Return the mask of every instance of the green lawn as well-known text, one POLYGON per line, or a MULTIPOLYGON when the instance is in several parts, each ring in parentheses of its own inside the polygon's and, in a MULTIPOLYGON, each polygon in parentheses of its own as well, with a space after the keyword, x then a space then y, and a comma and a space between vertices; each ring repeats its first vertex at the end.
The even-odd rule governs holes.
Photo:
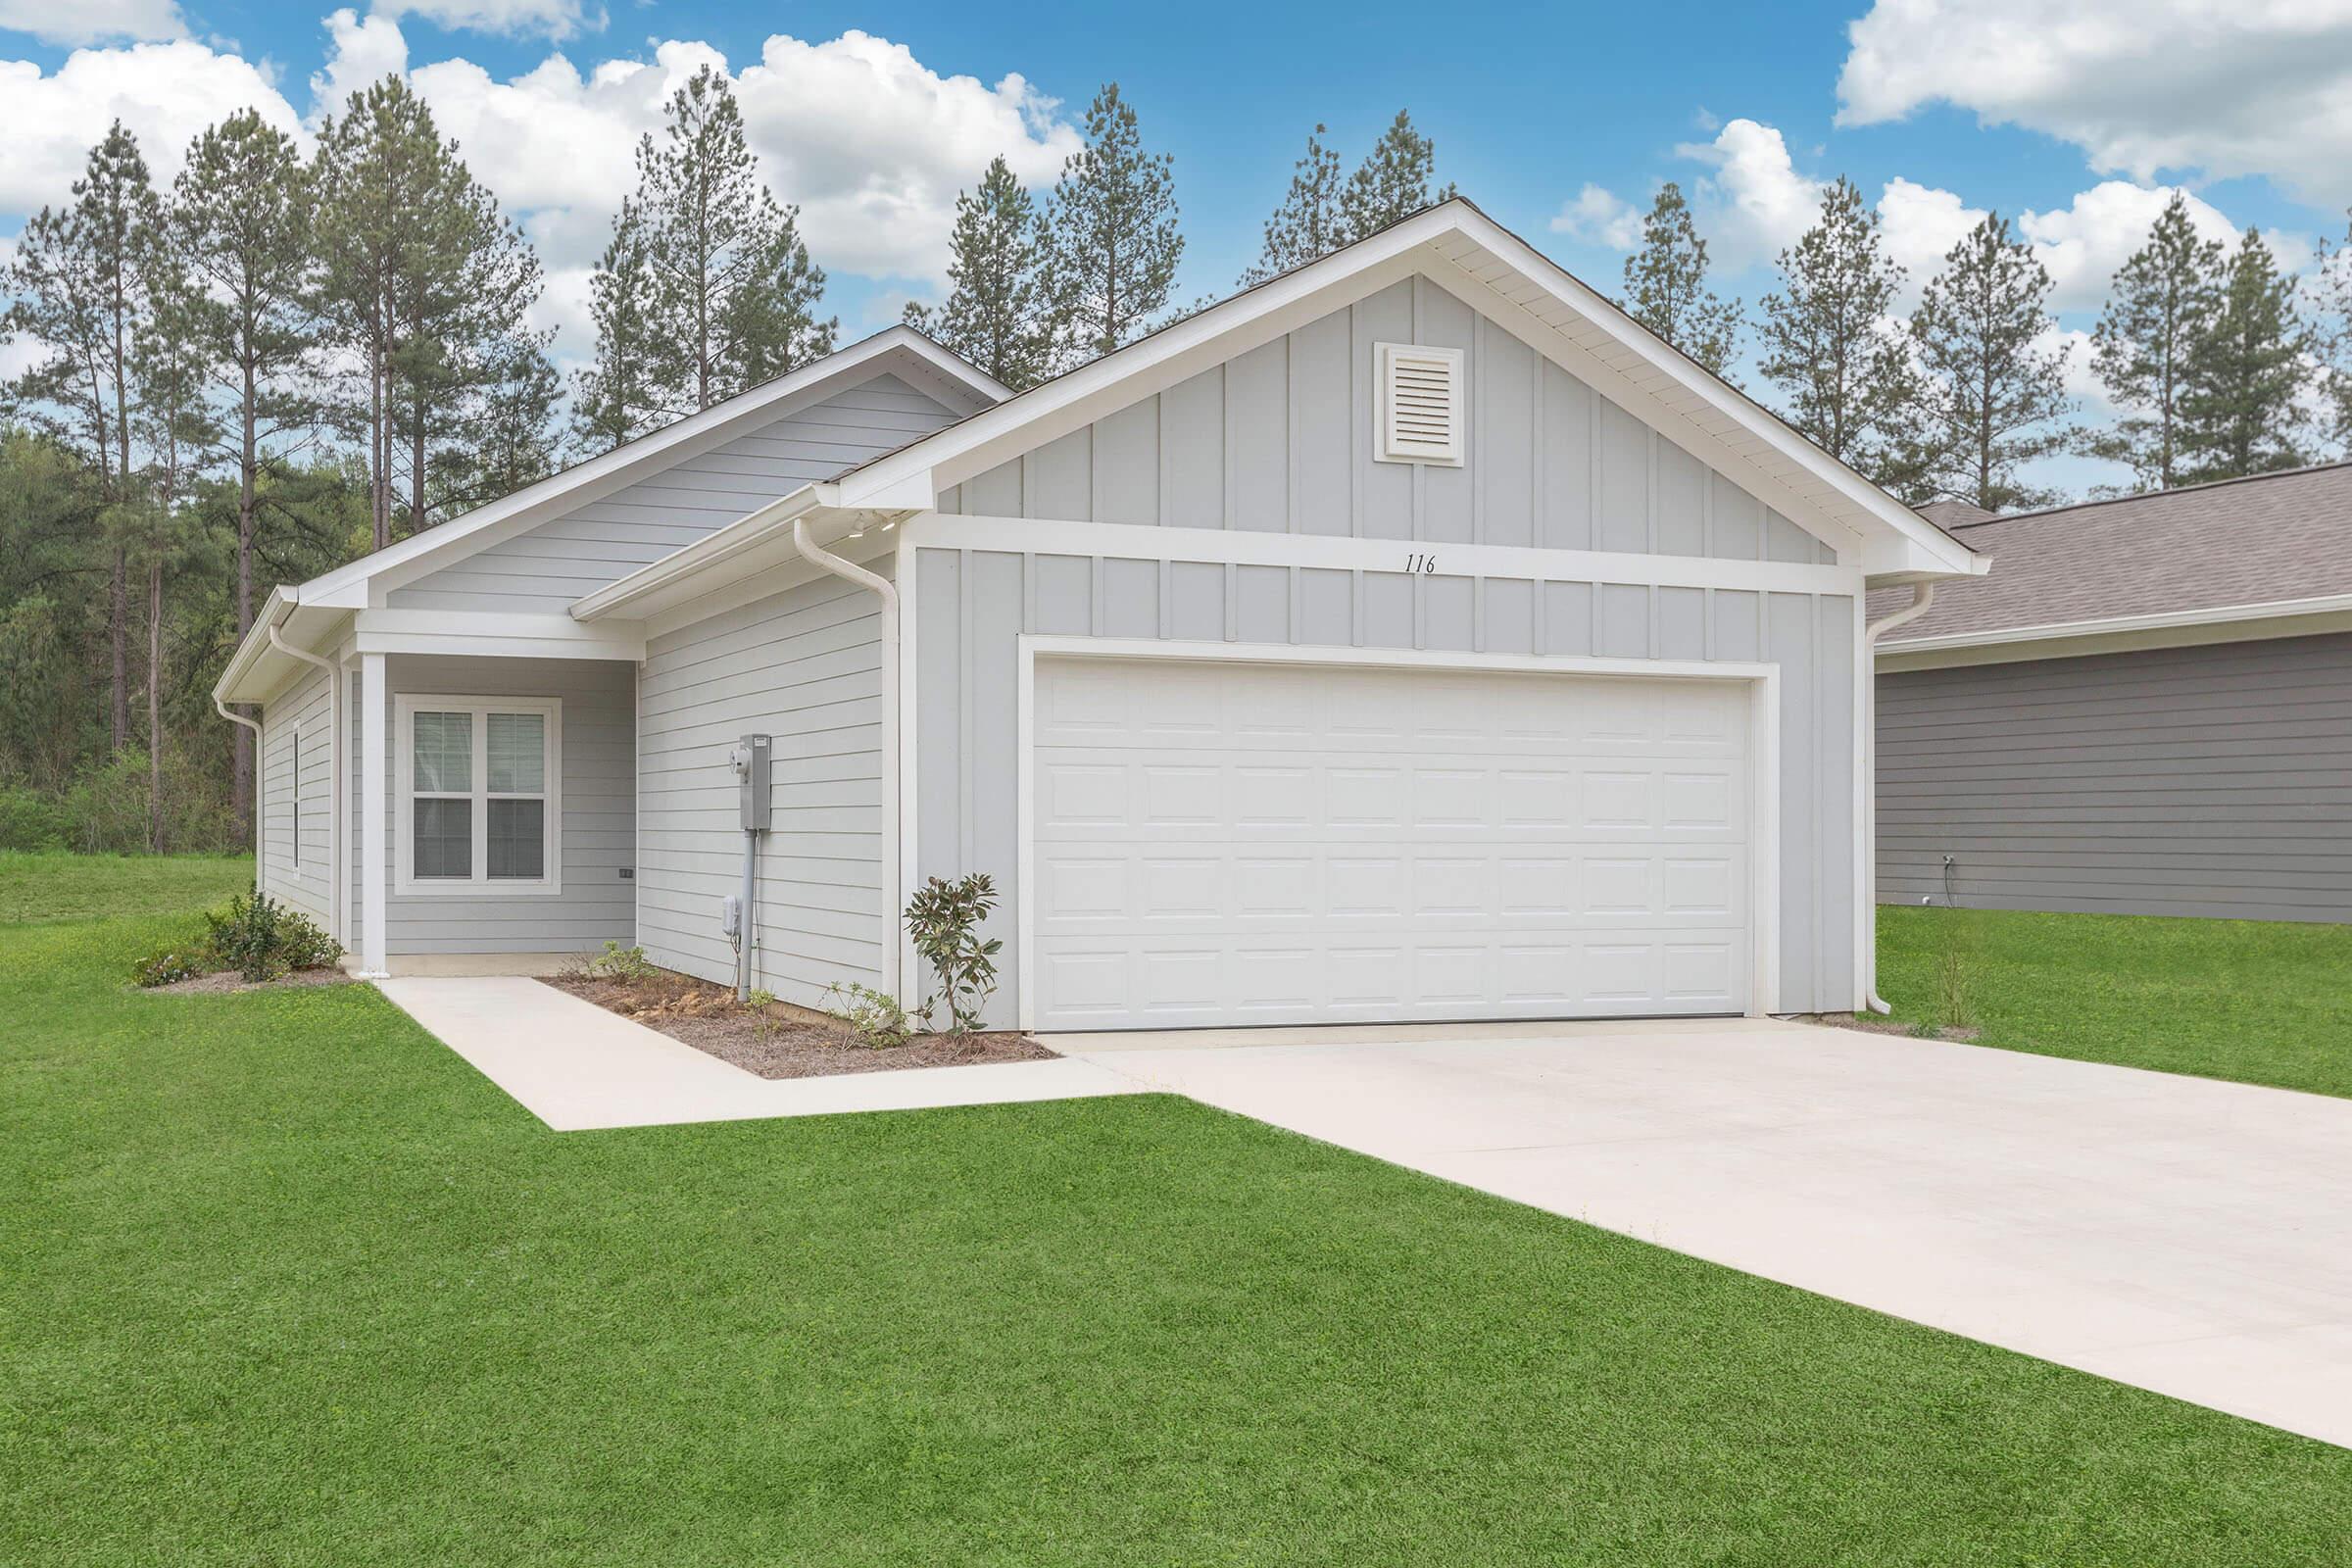
POLYGON ((1880 911, 1881 991, 1901 1019, 1915 1022, 1936 1016, 1947 953, 1956 952, 1967 1004, 1984 1045, 2335 1095, 2352 1096, 2352 926, 1890 906, 1880 911))
MULTIPOLYGON (((1045 1564, 2339 1563, 2352 1523, 2352 1454, 1794 1292, 1164 1098, 566 1135, 551 1134, 365 987, 184 999, 125 992, 121 965, 170 927, 156 913, 0 928, 0 1560, 27 1564, 1045 1564)), ((81 888, 51 871, 58 908, 121 905, 81 888)), ((243 867, 220 862, 208 894, 235 886, 243 867)))
POLYGON ((252 888, 253 862, 250 857, 171 856, 167 857, 122 857, 0 851, 0 924, 87 919, 164 910, 192 910, 252 888))

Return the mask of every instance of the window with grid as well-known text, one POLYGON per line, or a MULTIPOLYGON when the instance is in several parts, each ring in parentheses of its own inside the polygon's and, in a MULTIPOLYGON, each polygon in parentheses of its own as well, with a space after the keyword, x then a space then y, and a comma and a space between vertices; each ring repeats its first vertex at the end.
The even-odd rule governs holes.
POLYGON ((547 890, 557 886, 559 808, 554 786, 559 774, 560 705, 553 699, 467 699, 418 696, 398 699, 403 795, 400 819, 402 883, 411 891, 547 890))

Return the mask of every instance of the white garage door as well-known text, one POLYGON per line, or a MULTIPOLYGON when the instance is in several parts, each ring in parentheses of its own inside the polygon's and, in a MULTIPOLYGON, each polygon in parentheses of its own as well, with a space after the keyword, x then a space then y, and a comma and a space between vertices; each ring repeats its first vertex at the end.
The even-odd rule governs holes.
POLYGON ((1320 1022, 1737 1013, 1747 1008, 1750 983, 1749 702, 1743 683, 1387 667, 1047 657, 1036 664, 1028 990, 1033 1027, 1052 1030, 1320 1022))

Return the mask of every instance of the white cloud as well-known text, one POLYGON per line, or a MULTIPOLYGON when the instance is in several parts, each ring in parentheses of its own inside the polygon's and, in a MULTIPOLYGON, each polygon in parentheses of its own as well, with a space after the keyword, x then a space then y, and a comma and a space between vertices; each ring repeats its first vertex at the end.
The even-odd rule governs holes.
POLYGON ((1779 129, 1742 118, 1727 122, 1711 142, 1678 145, 1677 155, 1709 166, 1714 172, 1700 179, 1694 200, 1700 230, 1709 242, 1711 259, 1730 272, 1770 260, 1803 233, 1818 215, 1824 182, 1799 173, 1779 129))
POLYGON ((607 21, 601 9, 592 16, 584 12, 579 0, 376 0, 373 12, 391 19, 415 15, 449 29, 466 29, 518 36, 536 35, 559 41, 586 30, 602 30, 607 21))
POLYGON ((163 41, 184 37, 189 31, 176 0, 82 0, 71 5, 60 5, 51 0, 0 0, 0 29, 27 33, 43 43, 60 46, 75 46, 113 40, 163 41))
POLYGON ((1549 220, 1548 229, 1586 242, 1629 252, 1641 242, 1642 217, 1630 204, 1599 185, 1589 182, 1549 220))
MULTIPOLYGON (((2105 298, 2114 272, 2146 242, 2149 230, 2175 194, 2173 190, 2111 179, 2076 195, 2069 207, 2044 213, 2027 212, 2018 220, 2019 231, 2031 241, 2056 286, 2052 301, 2058 308, 2094 307, 2105 298)), ((2181 192, 2193 225, 2201 237, 2234 245, 2239 236, 2238 228, 2214 207, 2192 194, 2181 192)))
POLYGON ((1851 46, 1838 82, 1840 125, 1882 123, 1939 102, 1971 110, 1984 122, 2020 125, 2081 146, 2094 169, 2152 182, 2167 171, 2199 171, 2211 178, 2265 174, 2310 201, 2337 207, 2352 199, 2352 0, 2086 0, 2055 9, 2042 0, 1881 0, 1849 29, 1851 46))
POLYGON ((28 212, 70 200, 70 184, 81 172, 89 150, 118 118, 137 136, 151 172, 160 184, 177 174, 188 142, 208 125, 238 110, 253 106, 271 123, 290 132, 298 128, 295 113, 267 73, 235 55, 219 53, 201 42, 182 40, 73 52, 52 74, 30 61, 0 61, 0 146, 9 150, 0 161, 0 212, 28 212))
POLYGON ((1920 285, 1939 269, 1947 252, 1986 216, 1985 210, 1967 206, 1957 194, 1938 188, 1927 187, 1898 176, 1886 183, 1877 207, 1887 255, 1908 272, 1909 292, 1915 297, 1920 285))
POLYGON ((396 21, 371 14, 362 19, 352 9, 343 8, 322 19, 330 40, 322 69, 310 76, 312 104, 308 122, 313 127, 329 114, 340 116, 351 95, 390 74, 405 73, 408 63, 408 46, 396 21))

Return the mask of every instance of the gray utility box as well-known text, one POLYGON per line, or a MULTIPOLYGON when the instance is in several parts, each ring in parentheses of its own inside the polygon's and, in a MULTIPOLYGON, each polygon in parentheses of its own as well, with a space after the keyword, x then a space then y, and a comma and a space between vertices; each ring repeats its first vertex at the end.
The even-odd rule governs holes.
POLYGON ((764 832, 769 829, 772 809, 771 772, 771 736, 763 734, 745 735, 730 753, 730 761, 738 775, 740 786, 740 826, 747 832, 764 832))

